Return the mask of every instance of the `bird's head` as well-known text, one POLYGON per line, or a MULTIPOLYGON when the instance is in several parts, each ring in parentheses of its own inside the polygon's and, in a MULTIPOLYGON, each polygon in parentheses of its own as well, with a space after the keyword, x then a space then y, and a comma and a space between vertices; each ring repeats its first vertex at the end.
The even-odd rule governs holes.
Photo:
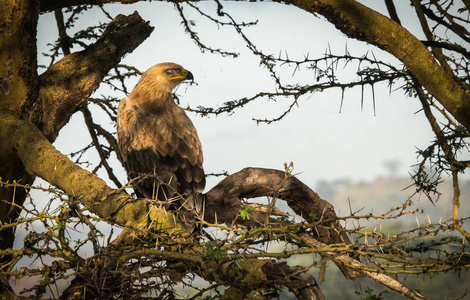
POLYGON ((160 63, 148 69, 142 76, 142 80, 146 82, 152 86, 170 88, 168 89, 172 90, 184 80, 194 80, 193 74, 189 71, 185 69, 180 65, 173 63, 160 63))
POLYGON ((184 80, 194 80, 193 74, 176 63, 161 63, 156 65, 155 65, 142 74, 141 78, 127 98, 133 103, 138 105, 148 111, 155 111, 159 110, 166 105, 174 105, 175 103, 172 90, 184 80))

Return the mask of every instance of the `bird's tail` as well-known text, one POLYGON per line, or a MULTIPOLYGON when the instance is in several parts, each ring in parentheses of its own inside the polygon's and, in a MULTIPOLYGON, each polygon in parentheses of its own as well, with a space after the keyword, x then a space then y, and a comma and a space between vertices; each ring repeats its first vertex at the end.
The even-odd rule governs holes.
POLYGON ((205 209, 206 196, 204 194, 200 193, 193 188, 193 198, 194 208, 198 218, 199 218, 202 220, 204 219, 205 209))
POLYGON ((203 227, 201 221, 204 220, 206 196, 204 194, 200 193, 193 188, 193 192, 188 195, 180 198, 180 201, 182 201, 181 206, 183 209, 194 214, 188 219, 187 217, 185 221, 189 228, 190 226, 193 232, 198 232, 202 235, 202 229, 203 227))
POLYGON ((193 193, 192 193, 194 208, 194 212, 196 213, 195 220, 196 225, 193 232, 197 232, 201 235, 202 235, 203 227, 202 222, 204 219, 205 209, 206 197, 204 194, 200 193, 193 188, 193 193))

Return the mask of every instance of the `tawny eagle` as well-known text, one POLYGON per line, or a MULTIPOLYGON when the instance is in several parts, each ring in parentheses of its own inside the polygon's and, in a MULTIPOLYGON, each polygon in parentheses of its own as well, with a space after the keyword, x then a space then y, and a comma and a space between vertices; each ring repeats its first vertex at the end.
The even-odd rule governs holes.
POLYGON ((122 162, 126 169, 130 179, 142 176, 142 180, 136 180, 135 189, 138 195, 150 199, 155 199, 172 203, 174 207, 192 211, 201 217, 203 208, 201 193, 205 186, 205 174, 203 168, 203 157, 201 144, 196 130, 193 124, 182 108, 176 104, 173 89, 185 80, 193 80, 193 74, 176 63, 159 63, 146 71, 130 94, 120 102, 117 118, 117 129, 118 143, 122 162))

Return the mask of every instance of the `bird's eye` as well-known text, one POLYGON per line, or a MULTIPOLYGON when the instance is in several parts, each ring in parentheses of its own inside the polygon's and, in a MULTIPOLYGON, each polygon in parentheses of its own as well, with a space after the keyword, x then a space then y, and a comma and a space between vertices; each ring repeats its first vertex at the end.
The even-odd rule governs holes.
POLYGON ((173 74, 173 70, 172 69, 168 69, 164 72, 169 75, 173 74))

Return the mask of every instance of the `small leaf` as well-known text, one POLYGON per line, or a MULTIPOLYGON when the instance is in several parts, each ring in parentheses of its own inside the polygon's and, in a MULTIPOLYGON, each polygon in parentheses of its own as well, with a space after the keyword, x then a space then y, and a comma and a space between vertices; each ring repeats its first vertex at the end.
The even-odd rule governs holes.
POLYGON ((239 214, 243 220, 249 220, 250 218, 250 213, 255 210, 254 209, 253 207, 248 205, 243 209, 239 210, 239 214))

